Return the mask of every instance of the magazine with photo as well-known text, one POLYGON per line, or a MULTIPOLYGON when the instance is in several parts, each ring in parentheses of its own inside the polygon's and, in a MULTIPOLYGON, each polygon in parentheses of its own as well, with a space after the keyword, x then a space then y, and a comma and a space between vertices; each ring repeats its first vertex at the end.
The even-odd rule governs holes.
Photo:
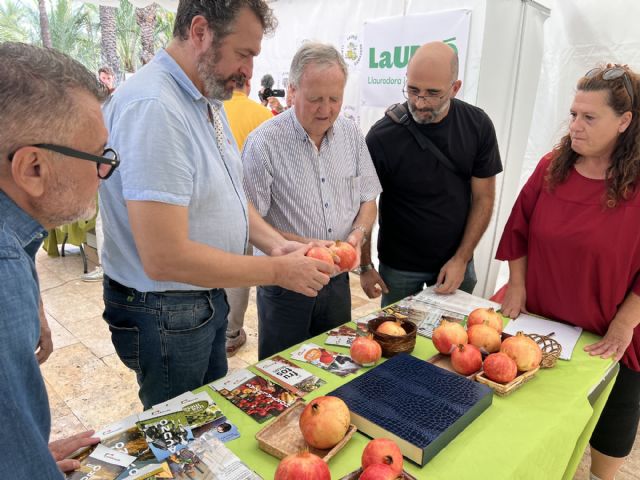
POLYGON ((330 351, 325 349, 318 345, 314 344, 303 344, 299 349, 291 354, 292 359, 309 363, 339 376, 347 376, 345 375, 356 373, 361 367, 353 361, 349 355, 330 351))
POLYGON ((333 345, 346 347, 350 347, 352 343, 357 336, 356 330, 350 327, 344 325, 334 329, 330 330, 326 339, 324 344, 333 345))
POLYGON ((138 428, 145 434, 145 438, 156 458, 161 461, 185 447, 188 442, 194 438, 191 430, 188 425, 184 411, 180 409, 159 408, 155 408, 141 413, 139 416, 138 428))
POLYGON ((104 445, 98 444, 87 456, 80 461, 80 467, 66 477, 69 480, 82 480, 90 478, 92 480, 115 480, 129 465, 135 461, 135 457, 106 447, 104 445))
POLYGON ((221 379, 211 383, 209 387, 217 391, 233 404, 259 423, 279 415, 298 398, 287 390, 279 385, 255 374, 247 369, 239 369, 221 379))
POLYGON ((278 355, 269 359, 258 362, 254 367, 282 386, 296 395, 301 397, 317 389, 326 383, 326 381, 316 376, 283 357, 278 355))

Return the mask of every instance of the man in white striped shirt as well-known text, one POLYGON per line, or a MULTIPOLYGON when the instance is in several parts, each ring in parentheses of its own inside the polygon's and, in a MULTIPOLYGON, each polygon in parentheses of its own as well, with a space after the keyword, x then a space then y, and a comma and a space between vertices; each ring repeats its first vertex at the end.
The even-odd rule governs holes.
MULTIPOLYGON (((339 115, 347 76, 347 67, 341 55, 333 46, 310 42, 304 44, 293 58, 289 77, 294 107, 264 123, 249 135, 243 153, 244 187, 248 197, 265 220, 289 239, 304 242, 315 240, 346 240, 359 250, 369 236, 377 212, 375 199, 382 190, 362 133, 354 122, 339 115)), ((304 340, 351 320, 351 306, 348 272, 334 277, 313 300, 277 286, 259 287, 257 295, 259 326, 259 358, 263 359, 304 340)))

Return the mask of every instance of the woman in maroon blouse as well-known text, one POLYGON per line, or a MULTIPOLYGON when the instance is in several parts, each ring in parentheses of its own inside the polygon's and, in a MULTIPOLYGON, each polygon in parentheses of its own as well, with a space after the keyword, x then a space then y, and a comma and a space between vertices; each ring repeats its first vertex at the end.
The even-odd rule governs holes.
POLYGON ((575 97, 571 107, 569 132, 551 152, 543 157, 517 199, 499 245, 496 258, 509 261, 510 277, 502 308, 504 315, 514 318, 523 310, 570 323, 602 336, 602 340, 584 348, 591 354, 621 361, 621 369, 611 394, 591 439, 591 478, 612 479, 632 449, 640 417, 640 267, 640 93, 639 78, 626 66, 611 65, 591 70, 579 80, 575 97))

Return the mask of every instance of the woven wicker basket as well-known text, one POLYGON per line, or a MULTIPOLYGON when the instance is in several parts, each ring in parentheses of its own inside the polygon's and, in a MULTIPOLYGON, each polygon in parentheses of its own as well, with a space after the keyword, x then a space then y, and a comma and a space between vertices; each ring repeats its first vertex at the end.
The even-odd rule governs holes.
POLYGON ((551 368, 554 366, 562 351, 562 347, 559 342, 549 336, 536 334, 527 334, 527 336, 534 340, 538 344, 542 351, 541 368, 551 368))
MULTIPOLYGON (((358 480, 363 471, 361 467, 359 469, 345 476, 340 478, 340 480, 358 480)), ((397 477, 397 480, 418 480, 414 476, 410 474, 403 470, 400 475, 402 475, 397 477)))
POLYGON ((496 394, 500 396, 506 396, 511 394, 535 376, 540 367, 536 367, 535 369, 522 373, 509 383, 503 384, 495 382, 487 378, 482 371, 476 375, 475 380, 488 386, 493 389, 496 394))
POLYGON ((413 351, 416 341, 417 326, 409 320, 399 319, 393 316, 382 316, 373 319, 368 322, 368 331, 372 334, 374 338, 381 346, 383 356, 389 358, 399 353, 408 353, 413 351), (402 336, 394 336, 376 332, 377 328, 386 321, 399 321, 402 327, 407 333, 402 336))

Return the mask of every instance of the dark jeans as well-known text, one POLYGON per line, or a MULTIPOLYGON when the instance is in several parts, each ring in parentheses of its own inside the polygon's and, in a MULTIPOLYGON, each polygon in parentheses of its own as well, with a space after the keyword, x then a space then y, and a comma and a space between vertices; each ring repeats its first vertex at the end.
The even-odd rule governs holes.
POLYGON ((345 323, 351 320, 351 300, 348 273, 343 273, 333 278, 328 285, 319 291, 317 297, 310 297, 276 286, 258 287, 257 292, 257 304, 259 324, 258 351, 258 358, 262 360, 294 345, 345 323))
MULTIPOLYGON (((381 304, 383 308, 408 296, 413 295, 423 290, 424 286, 429 286, 434 285, 437 280, 438 272, 415 272, 398 270, 390 267, 380 262, 379 273, 389 290, 389 293, 382 295, 381 304)), ((473 259, 469 261, 462 283, 459 287, 459 289, 468 293, 472 293, 477 281, 475 272, 473 259)))
POLYGON ((222 377, 227 374, 227 365, 225 345, 228 308, 224 290, 219 289, 199 291, 141 292, 121 285, 105 276, 103 281, 105 310, 103 316, 109 326, 116 352, 125 365, 135 372, 140 389, 139 396, 145 409, 222 377))

